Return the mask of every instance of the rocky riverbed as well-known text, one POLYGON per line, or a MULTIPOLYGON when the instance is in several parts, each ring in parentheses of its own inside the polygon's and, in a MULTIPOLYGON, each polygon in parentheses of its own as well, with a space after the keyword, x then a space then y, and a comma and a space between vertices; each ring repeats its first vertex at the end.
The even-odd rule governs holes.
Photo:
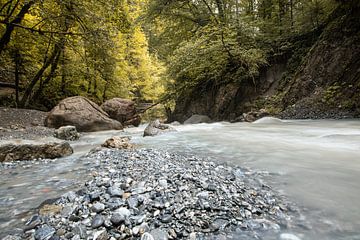
POLYGON ((74 192, 69 192, 57 199, 45 201, 39 208, 39 214, 32 216, 26 224, 23 231, 4 239, 34 239, 38 240, 53 239, 156 239, 238 239, 242 237, 246 239, 259 239, 263 234, 270 232, 274 233, 274 239, 298 239, 295 235, 281 233, 284 229, 291 230, 298 217, 298 209, 263 183, 261 173, 230 166, 222 165, 193 156, 185 156, 152 149, 119 150, 109 149, 99 149, 81 157, 86 161, 92 161, 97 163, 92 168, 92 179, 86 182, 81 190, 74 192))

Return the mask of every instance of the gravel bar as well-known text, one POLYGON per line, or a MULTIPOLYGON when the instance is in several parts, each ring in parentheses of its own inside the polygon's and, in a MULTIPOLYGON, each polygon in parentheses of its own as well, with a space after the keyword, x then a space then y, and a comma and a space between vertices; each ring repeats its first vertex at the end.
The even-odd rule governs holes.
POLYGON ((46 201, 39 208, 39 213, 31 217, 26 224, 23 233, 5 237, 5 239, 33 239, 37 240, 58 239, 95 239, 99 240, 132 239, 152 240, 175 239, 252 239, 259 239, 264 232, 279 232, 290 228, 298 213, 297 207, 290 203, 264 183, 261 173, 255 172, 237 167, 223 165, 193 156, 187 156, 151 149, 118 150, 114 149, 97 149, 82 157, 86 161, 92 161, 97 163, 93 170, 92 179, 85 183, 82 189, 76 192, 68 192, 56 200, 46 201))

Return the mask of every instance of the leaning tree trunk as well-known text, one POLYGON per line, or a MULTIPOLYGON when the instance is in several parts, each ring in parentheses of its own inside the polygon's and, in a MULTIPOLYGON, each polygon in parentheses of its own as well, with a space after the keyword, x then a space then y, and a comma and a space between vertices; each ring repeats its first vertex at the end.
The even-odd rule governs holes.
POLYGON ((0 40, 0 56, 5 47, 10 41, 12 32, 14 31, 15 25, 21 23, 26 13, 28 13, 29 10, 34 3, 35 5, 35 1, 29 1, 28 3, 24 4, 20 11, 12 21, 10 22, 4 23, 6 24, 6 28, 5 31, 0 40))
POLYGON ((20 102, 20 107, 24 107, 27 103, 32 91, 36 84, 41 78, 46 70, 54 61, 61 50, 61 47, 58 46, 56 43, 53 51, 50 57, 45 61, 43 65, 39 70, 30 83, 24 93, 22 98, 20 102))

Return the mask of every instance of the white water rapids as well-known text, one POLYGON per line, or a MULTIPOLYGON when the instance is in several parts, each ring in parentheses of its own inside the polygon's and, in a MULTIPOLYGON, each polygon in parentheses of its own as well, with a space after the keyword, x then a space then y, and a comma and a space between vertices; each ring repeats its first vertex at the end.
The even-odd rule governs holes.
MULTIPOLYGON (((212 158, 214 160, 242 166, 257 170, 269 172, 267 179, 274 189, 285 195, 299 206, 302 210, 304 220, 310 222, 312 227, 302 229, 294 233, 303 240, 322 239, 360 239, 360 120, 304 120, 278 121, 270 120, 256 123, 218 123, 174 126, 178 131, 154 137, 142 137, 144 126, 126 129, 124 132, 110 131, 86 134, 77 142, 73 144, 78 156, 99 145, 108 137, 116 135, 132 135, 132 141, 144 147, 158 148, 181 153, 188 153, 212 158)), ((42 201, 50 197, 54 197, 74 187, 74 182, 81 183, 88 175, 85 170, 89 164, 81 162, 74 157, 59 160, 45 165, 39 164, 28 169, 15 169, 3 172, 0 177, 0 231, 8 226, 8 218, 16 211, 10 207, 10 203, 15 206, 21 204, 21 210, 17 207, 17 212, 35 207, 42 201), (42 193, 43 188, 52 188, 48 192, 42 193), (16 176, 16 180, 9 180, 12 175, 16 176), (37 187, 39 191, 30 190, 37 187)))

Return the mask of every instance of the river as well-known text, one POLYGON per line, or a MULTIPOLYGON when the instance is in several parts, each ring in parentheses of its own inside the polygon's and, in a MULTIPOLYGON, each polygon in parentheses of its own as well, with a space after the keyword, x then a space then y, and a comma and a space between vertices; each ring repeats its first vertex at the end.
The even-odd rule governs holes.
POLYGON ((37 207, 43 200, 54 197, 69 190, 79 188, 82 182, 90 176, 92 167, 96 167, 96 163, 83 162, 78 157, 101 143, 110 136, 117 135, 132 135, 132 141, 144 147, 159 148, 180 153, 193 154, 211 158, 213 160, 242 166, 261 171, 268 172, 267 180, 271 186, 294 202, 302 209, 303 219, 310 223, 311 228, 300 228, 295 234, 304 240, 321 239, 328 240, 343 239, 360 239, 360 120, 298 120, 280 121, 271 119, 256 123, 231 123, 222 122, 218 123, 174 126, 178 131, 154 137, 143 138, 142 133, 145 126, 127 129, 123 132, 117 131, 109 131, 85 134, 79 141, 72 144, 76 152, 73 156, 44 164, 29 165, 1 170, 0 181, 0 231, 18 225, 19 220, 24 220, 29 214, 27 210, 37 207))

